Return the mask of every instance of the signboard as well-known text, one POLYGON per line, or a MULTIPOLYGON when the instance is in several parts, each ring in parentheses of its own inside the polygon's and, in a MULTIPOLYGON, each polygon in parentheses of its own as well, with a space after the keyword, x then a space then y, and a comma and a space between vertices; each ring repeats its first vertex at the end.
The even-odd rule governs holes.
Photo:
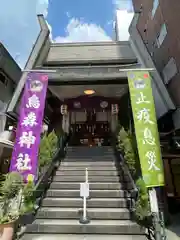
POLYGON ((149 196, 150 204, 151 212, 154 213, 159 213, 158 202, 156 192, 157 191, 153 188, 152 190, 149 190, 149 196))
POLYGON ((111 110, 112 114, 117 114, 118 112, 118 104, 112 104, 111 106, 111 110))
POLYGON ((28 74, 20 106, 20 111, 19 120, 16 133, 16 138, 13 151, 12 156, 10 167, 10 171, 15 171, 21 173, 25 181, 37 181, 38 154, 40 141, 40 136, 42 128, 42 124, 44 112, 46 94, 48 83, 48 78, 46 75, 37 73, 32 73, 28 74))
POLYGON ((85 182, 84 183, 80 183, 80 196, 84 198, 88 198, 89 196, 89 183, 85 182))
POLYGON ((156 117, 154 102, 151 85, 151 79, 148 72, 138 71, 128 72, 128 80, 131 100, 136 136, 140 162, 142 171, 143 178, 147 187, 164 186, 164 175, 161 154, 157 124, 156 117))

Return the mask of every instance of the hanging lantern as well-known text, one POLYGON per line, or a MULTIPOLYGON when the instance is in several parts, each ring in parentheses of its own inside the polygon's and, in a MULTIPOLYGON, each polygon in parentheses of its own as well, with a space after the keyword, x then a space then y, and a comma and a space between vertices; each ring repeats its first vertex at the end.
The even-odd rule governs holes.
POLYGON ((117 114, 119 110, 118 108, 118 104, 112 104, 111 106, 111 110, 112 114, 117 114))
POLYGON ((61 105, 61 114, 63 115, 67 115, 67 110, 68 106, 66 105, 61 105))
POLYGON ((45 133, 48 131, 48 125, 47 124, 43 124, 42 127, 42 131, 40 132, 45 133))

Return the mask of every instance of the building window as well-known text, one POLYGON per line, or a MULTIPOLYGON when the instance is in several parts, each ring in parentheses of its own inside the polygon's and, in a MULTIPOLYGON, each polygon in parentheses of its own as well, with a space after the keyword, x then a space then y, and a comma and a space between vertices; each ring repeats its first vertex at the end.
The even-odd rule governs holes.
POLYGON ((175 59, 172 57, 165 66, 162 72, 163 77, 165 84, 168 84, 171 79, 176 75, 178 71, 175 59))
POLYGON ((8 80, 6 76, 2 73, 0 71, 0 82, 7 86, 8 82, 8 80))
POLYGON ((160 31, 159 36, 157 38, 157 45, 159 48, 162 44, 167 34, 167 29, 165 24, 163 24, 160 31))
POLYGON ((154 0, 153 3, 152 14, 152 18, 153 18, 155 14, 159 4, 159 0, 154 0))

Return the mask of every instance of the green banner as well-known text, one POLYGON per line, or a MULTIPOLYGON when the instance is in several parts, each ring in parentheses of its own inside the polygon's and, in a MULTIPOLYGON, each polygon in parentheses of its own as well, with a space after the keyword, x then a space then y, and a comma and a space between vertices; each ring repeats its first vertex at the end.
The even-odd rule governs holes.
POLYGON ((151 78, 148 72, 138 71, 128 72, 128 79, 131 101, 131 103, 133 114, 135 129, 137 143, 139 156, 142 172, 143 178, 147 187, 164 186, 164 171, 163 167, 160 147, 156 116, 153 95, 152 96, 151 78))

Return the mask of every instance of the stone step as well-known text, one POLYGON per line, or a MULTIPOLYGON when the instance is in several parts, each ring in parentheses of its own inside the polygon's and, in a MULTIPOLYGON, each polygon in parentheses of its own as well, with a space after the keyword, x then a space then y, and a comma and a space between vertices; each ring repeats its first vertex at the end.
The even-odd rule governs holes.
POLYGON ((96 167, 105 166, 111 167, 115 166, 115 162, 113 161, 107 161, 103 162, 102 160, 102 162, 98 161, 93 161, 95 162, 91 161, 86 162, 84 161, 80 161, 78 160, 70 162, 70 161, 68 162, 65 160, 61 162, 61 166, 69 166, 73 167, 74 166, 76 167, 83 166, 84 168, 89 167, 94 167, 98 166, 96 167))
POLYGON ((86 159, 86 157, 105 157, 110 156, 114 157, 115 156, 113 152, 109 152, 105 151, 98 152, 94 151, 95 152, 89 151, 67 151, 67 156, 71 156, 73 157, 78 156, 82 157, 83 155, 86 159))
POLYGON ((63 160, 66 162, 83 162, 87 163, 88 162, 94 162, 92 163, 97 162, 103 163, 108 162, 112 163, 110 162, 114 163, 115 162, 115 158, 109 157, 108 158, 102 157, 96 158, 98 157, 92 157, 86 158, 82 156, 80 157, 81 156, 71 157, 65 156, 67 157, 63 160))
POLYGON ((76 158, 93 159, 95 158, 100 159, 115 159, 115 155, 111 153, 107 153, 105 152, 98 154, 94 154, 90 152, 88 153, 84 152, 86 153, 80 152, 71 152, 73 153, 67 152, 66 157, 69 158, 74 158, 72 159, 76 158))
POLYGON ((70 156, 74 158, 74 157, 78 157, 91 158, 95 157, 99 158, 97 157, 102 158, 106 158, 110 157, 111 159, 111 157, 115 158, 115 156, 113 152, 108 152, 104 151, 100 152, 94 152, 94 153, 90 151, 91 152, 84 151, 86 152, 80 151, 76 151, 70 152, 68 151, 66 155, 67 156, 69 157, 70 156))
POLYGON ((96 150, 102 150, 107 149, 108 150, 112 150, 114 149, 110 146, 91 146, 93 147, 87 146, 69 146, 66 148, 71 149, 88 149, 86 150, 90 149, 93 150, 91 149, 96 150))
POLYGON ((23 236, 22 240, 147 240, 147 238, 145 236, 141 235, 112 235, 108 234, 104 235, 88 234, 90 235, 82 234, 44 234, 25 234, 27 235, 23 236))
POLYGON ((88 146, 84 146, 80 145, 81 146, 69 146, 66 148, 71 149, 99 149, 97 150, 101 149, 99 150, 104 149, 113 149, 112 146, 90 146, 92 147, 88 146))
MULTIPOLYGON (((130 182, 124 183, 117 183, 101 182, 98 182, 94 183, 90 183, 89 186, 90 190, 123 190, 131 190, 132 188, 132 184, 130 182)), ((52 182, 50 186, 50 189, 80 189, 80 182, 52 182)))
MULTIPOLYGON (((88 166, 88 172, 89 171, 105 171, 107 172, 110 171, 108 172, 113 171, 117 171, 116 166, 114 165, 110 166, 88 166)), ((87 166, 82 166, 84 165, 80 166, 81 165, 77 166, 63 166, 63 165, 62 163, 58 169, 58 171, 67 171, 65 170, 70 171, 81 171, 84 175, 85 169, 87 166)))
POLYGON ((73 150, 67 149, 67 153, 70 154, 81 154, 85 155, 85 154, 89 155, 89 154, 97 156, 105 154, 114 155, 114 151, 110 150, 108 151, 107 149, 101 150, 83 149, 85 150, 81 149, 75 149, 73 150))
MULTIPOLYGON (((130 199, 126 198, 92 198, 87 200, 87 207, 92 208, 125 208, 129 207, 130 203, 130 199)), ((45 197, 42 201, 42 206, 45 207, 53 207, 51 206, 58 207, 76 207, 81 208, 83 205, 83 201, 80 197, 78 198, 59 198, 45 197)))
POLYGON ((74 158, 72 159, 77 158, 92 159, 96 158, 99 159, 97 158, 102 159, 115 159, 115 155, 111 153, 101 152, 103 153, 98 154, 94 154, 90 152, 88 153, 84 152, 86 153, 80 152, 71 152, 73 153, 67 152, 66 157, 69 158, 74 158))
MULTIPOLYGON (((51 207, 45 208, 47 207, 41 207, 36 216, 38 217, 36 218, 57 219, 80 219, 80 216, 82 216, 82 210, 78 208, 65 208, 51 207)), ((88 213, 88 217, 91 219, 105 219, 114 220, 119 219, 123 220, 130 219, 130 212, 125 208, 91 208, 87 209, 88 213)))
MULTIPOLYGON (((107 171, 103 170, 88 170, 88 176, 116 176, 118 175, 118 173, 116 169, 107 171)), ((75 175, 80 176, 84 176, 85 174, 84 168, 83 170, 78 170, 74 168, 73 170, 61 170, 61 167, 60 170, 56 171, 55 175, 58 176, 64 176, 68 175, 75 176, 75 175)), ((122 174, 123 174, 122 170, 121 173, 122 174)))
MULTIPOLYGON (((90 197, 93 198, 123 198, 128 197, 128 192, 123 190, 90 190, 90 197)), ((66 197, 70 198, 72 197, 77 198, 75 197, 80 197, 80 190, 70 190, 60 189, 62 190, 56 189, 48 189, 47 193, 46 194, 47 197, 66 197)))
POLYGON ((78 148, 80 149, 76 148, 73 149, 67 148, 68 153, 69 152, 83 152, 95 154, 96 152, 96 154, 103 153, 107 153, 105 152, 110 153, 114 153, 114 150, 111 148, 94 148, 90 147, 92 148, 78 148))
POLYGON ((144 228, 143 230, 140 226, 133 222, 129 220, 93 220, 88 224, 80 224, 78 220, 69 220, 61 219, 63 220, 57 219, 36 219, 33 223, 33 224, 27 226, 26 232, 28 233, 32 232, 37 233, 61 233, 66 234, 64 233, 72 234, 76 233, 83 234, 140 234, 144 233, 144 228))
MULTIPOLYGON (((95 175, 97 176, 88 176, 88 181, 91 182, 117 182, 124 180, 124 179, 122 176, 121 178, 118 176, 99 176, 95 175)), ((71 176, 66 175, 64 176, 55 176, 53 177, 53 181, 66 182, 84 182, 85 180, 85 176, 71 176)))
POLYGON ((67 147, 68 152, 71 151, 77 152, 77 151, 92 152, 112 152, 112 153, 114 152, 113 148, 108 146, 96 147, 81 147, 73 146, 75 147, 71 146, 73 147, 67 147))

